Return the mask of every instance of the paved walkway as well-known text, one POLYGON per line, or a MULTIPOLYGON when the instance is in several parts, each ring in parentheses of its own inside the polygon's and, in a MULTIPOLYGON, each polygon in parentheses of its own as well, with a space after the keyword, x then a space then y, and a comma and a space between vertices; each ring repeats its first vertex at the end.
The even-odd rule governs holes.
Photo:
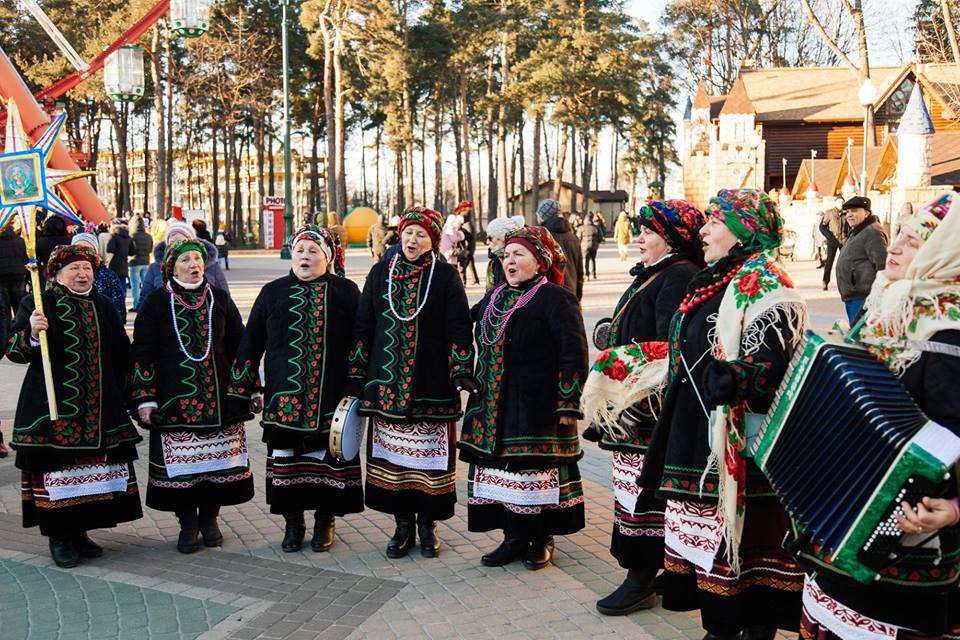
MULTIPOLYGON (((478 558, 500 542, 498 535, 468 533, 464 506, 439 528, 444 547, 438 559, 422 559, 417 550, 403 560, 386 559, 383 550, 393 526, 392 518, 370 511, 337 520, 337 541, 328 553, 281 553, 282 518, 270 515, 263 499, 265 449, 256 423, 249 423, 248 440, 258 493, 251 503, 222 510, 223 548, 183 556, 174 550, 178 527, 174 515, 146 509, 144 518, 109 531, 94 532, 92 537, 106 547, 106 555, 72 570, 59 570, 49 559, 45 541, 35 529, 21 529, 17 473, 10 458, 0 462, 0 639, 202 639, 417 638, 493 638, 497 640, 536 638, 701 638, 702 634, 696 614, 673 613, 656 609, 617 619, 597 615, 593 603, 621 583, 623 572, 608 554, 612 504, 609 455, 587 442, 581 467, 586 497, 587 527, 577 534, 558 538, 554 566, 534 573, 517 564, 503 568, 483 568, 478 558)), ((584 310, 588 332, 596 320, 609 312, 629 280, 611 248, 603 247, 600 260, 601 280, 587 282, 584 310)), ((272 256, 234 257, 229 277, 235 299, 245 315, 263 283, 283 273, 286 266, 272 256)), ((824 327, 843 311, 835 292, 821 292, 811 263, 791 267, 809 300, 815 323, 824 327)), ((3 360, 0 366, 0 413, 7 439, 24 369, 3 360)), ((348 257, 349 276, 361 282, 370 260, 353 251, 348 257)), ((136 470, 145 492, 147 451, 142 445, 136 470)), ((465 466, 459 467, 459 503, 465 504, 465 466)), ((471 301, 479 298, 480 288, 469 287, 471 301)))

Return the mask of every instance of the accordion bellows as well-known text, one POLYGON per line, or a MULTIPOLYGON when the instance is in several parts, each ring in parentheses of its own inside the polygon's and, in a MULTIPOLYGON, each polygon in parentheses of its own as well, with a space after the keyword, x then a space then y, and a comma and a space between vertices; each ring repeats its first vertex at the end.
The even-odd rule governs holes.
POLYGON ((925 495, 935 495, 960 455, 960 438, 947 429, 927 419, 897 378, 880 362, 860 346, 827 340, 809 331, 797 351, 757 438, 753 455, 795 523, 797 529, 818 556, 865 584, 876 579, 882 570, 896 562, 902 551, 902 534, 895 526, 902 500, 914 504, 925 495))

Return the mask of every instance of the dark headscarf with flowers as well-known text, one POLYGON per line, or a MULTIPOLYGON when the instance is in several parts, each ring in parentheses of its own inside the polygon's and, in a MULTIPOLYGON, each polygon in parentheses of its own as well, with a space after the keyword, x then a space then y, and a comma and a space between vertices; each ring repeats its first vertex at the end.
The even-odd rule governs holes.
POLYGON ((398 227, 398 231, 401 235, 405 228, 411 225, 417 225, 426 230, 432 241, 432 251, 436 253, 439 249, 439 240, 443 226, 443 220, 441 214, 434 210, 424 207, 417 206, 407 209, 401 214, 401 218, 398 227))
POLYGON ((331 232, 328 228, 315 225, 306 225, 297 230, 291 241, 290 248, 294 248, 298 242, 305 240, 313 241, 321 248, 332 268, 333 274, 343 277, 345 276, 344 251, 340 244, 338 235, 331 232))
POLYGON ((653 201, 640 209, 637 223, 648 228, 661 237, 669 244, 673 252, 698 264, 703 263, 702 246, 699 232, 705 221, 703 213, 689 202, 682 200, 668 200, 664 201, 653 201))
POLYGON ((708 218, 715 217, 723 221, 743 246, 747 253, 754 253, 774 249, 780 246, 782 239, 782 219, 776 205, 764 191, 753 189, 724 189, 711 199, 706 213, 708 218))
POLYGON ((77 245, 58 245, 52 251, 45 268, 45 276, 48 283, 54 283, 56 274, 62 269, 73 262, 84 261, 90 263, 94 271, 98 269, 102 261, 95 251, 88 247, 77 245))
POLYGON ((185 253, 192 251, 200 253, 206 265, 208 258, 207 251, 201 240, 196 239, 189 239, 180 241, 167 246, 161 265, 161 273, 163 282, 166 283, 173 279, 174 266, 178 258, 185 253))
POLYGON ((538 273, 546 276, 548 281, 559 286, 563 286, 564 280, 564 268, 566 264, 566 258, 561 248, 549 231, 543 227, 537 226, 525 226, 509 232, 505 236, 504 246, 514 243, 519 243, 532 252, 538 263, 538 273))

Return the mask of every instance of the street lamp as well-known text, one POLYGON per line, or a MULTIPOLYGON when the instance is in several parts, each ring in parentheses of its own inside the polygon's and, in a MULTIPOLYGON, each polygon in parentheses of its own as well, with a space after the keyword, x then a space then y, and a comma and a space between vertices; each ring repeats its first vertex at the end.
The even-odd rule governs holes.
POLYGON ((864 129, 860 196, 866 196, 867 192, 867 147, 869 139, 870 113, 877 95, 876 89, 869 76, 864 79, 859 89, 858 94, 859 100, 864 109, 864 129))
POLYGON ((291 169, 291 141, 289 95, 289 66, 287 9, 289 0, 281 0, 282 10, 282 52, 283 82, 284 158, 284 241, 281 253, 281 259, 291 259, 291 249, 290 244, 293 232, 291 169))

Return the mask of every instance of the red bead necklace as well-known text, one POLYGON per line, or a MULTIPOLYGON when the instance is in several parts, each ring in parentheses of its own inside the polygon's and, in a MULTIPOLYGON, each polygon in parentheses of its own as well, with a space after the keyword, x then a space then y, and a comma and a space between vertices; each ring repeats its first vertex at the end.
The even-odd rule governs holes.
POLYGON ((414 277, 419 274, 433 262, 433 258, 431 256, 421 264, 417 266, 410 272, 406 274, 396 274, 392 275, 392 280, 401 281, 414 277))
POLYGON ((688 293, 680 304, 679 309, 682 314, 686 314, 704 303, 715 295, 732 280, 739 268, 734 268, 718 281, 700 288, 695 289, 692 293, 688 293))

